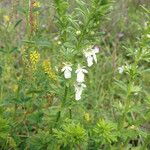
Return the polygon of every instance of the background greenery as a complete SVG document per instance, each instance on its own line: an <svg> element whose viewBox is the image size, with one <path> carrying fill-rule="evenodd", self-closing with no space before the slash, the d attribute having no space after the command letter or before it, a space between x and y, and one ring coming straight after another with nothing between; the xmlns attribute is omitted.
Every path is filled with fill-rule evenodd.
<svg viewBox="0 0 150 150"><path fill-rule="evenodd" d="M127 150L131 149L146 150L150 150L150 56L150 4L149 0L118 0L114 1L106 0L88 0L78 1L70 0L66 1L60 0L43 0L39 1L13 0L8 1L4 0L0 0L0 149L5 150L11 149L48 150L62 149L71 150L77 149L82 150L98 150L102 149L107 150ZM98 63L88 70L88 74L86 77L86 83L87 87L80 101L74 101L74 85L75 75L73 75L71 80L65 80L60 70L63 66L63 62L68 61L75 65L79 62L85 64L82 54L82 50L90 45L98 45L101 52L97 55ZM120 75L117 68L124 65L124 72ZM77 31L81 31L81 35L77 35ZM33 5L31 11L31 3Z"/></svg>

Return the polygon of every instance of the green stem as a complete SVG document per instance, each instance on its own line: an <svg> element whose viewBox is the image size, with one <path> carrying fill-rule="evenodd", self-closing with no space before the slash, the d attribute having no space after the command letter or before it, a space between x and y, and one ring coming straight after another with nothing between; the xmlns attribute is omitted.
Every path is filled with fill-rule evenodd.
<svg viewBox="0 0 150 150"><path fill-rule="evenodd" d="M63 108L64 106L66 101L68 90L68 88L65 84L65 88L64 97L62 103ZM57 114L56 123L58 122L61 116L61 110L59 110Z"/></svg>
<svg viewBox="0 0 150 150"><path fill-rule="evenodd" d="M119 129L122 129L124 126L125 121L126 117L130 104L130 93L131 95L130 90L131 83L129 83L128 88L128 89L125 101L125 109L123 113L123 116L122 114L119 122Z"/></svg>
<svg viewBox="0 0 150 150"><path fill-rule="evenodd" d="M56 122L58 122L60 118L61 114L61 112L60 110L57 114Z"/></svg>
<svg viewBox="0 0 150 150"><path fill-rule="evenodd" d="M67 98L68 88L65 84L65 89L63 101L63 104L64 106Z"/></svg>
<svg viewBox="0 0 150 150"><path fill-rule="evenodd" d="M72 111L70 107L69 112L69 116L71 120L72 118Z"/></svg>

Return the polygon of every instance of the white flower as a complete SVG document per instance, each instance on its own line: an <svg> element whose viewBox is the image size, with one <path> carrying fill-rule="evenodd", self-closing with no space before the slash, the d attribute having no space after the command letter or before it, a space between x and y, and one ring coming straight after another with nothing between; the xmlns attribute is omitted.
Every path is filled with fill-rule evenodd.
<svg viewBox="0 0 150 150"><path fill-rule="evenodd" d="M95 46L93 49L95 53L99 53L99 49L100 50L98 46Z"/></svg>
<svg viewBox="0 0 150 150"><path fill-rule="evenodd" d="M42 24L42 28L46 28L46 24Z"/></svg>
<svg viewBox="0 0 150 150"><path fill-rule="evenodd" d="M118 71L121 75L124 71L124 66L120 66L122 67L118 67Z"/></svg>
<svg viewBox="0 0 150 150"><path fill-rule="evenodd" d="M77 101L81 99L82 91L83 93L84 88L86 88L86 85L82 83L78 83L74 85L75 87L75 100L77 100Z"/></svg>
<svg viewBox="0 0 150 150"><path fill-rule="evenodd" d="M93 60L95 59L91 56L93 55L89 55L87 58L88 67L91 67L93 64Z"/></svg>
<svg viewBox="0 0 150 150"><path fill-rule="evenodd" d="M84 54L87 60L88 67L91 67L93 65L93 61L95 61L95 63L97 63L97 59L96 54L97 53L99 52L99 48L100 47L96 46L93 48L91 47L86 49L85 51L84 49Z"/></svg>
<svg viewBox="0 0 150 150"><path fill-rule="evenodd" d="M84 54L87 60L88 67L91 67L93 65L93 61L94 59L92 55L91 51L87 51L85 52L84 53Z"/></svg>
<svg viewBox="0 0 150 150"><path fill-rule="evenodd" d="M82 68L78 63L78 67L76 71L75 72L77 75L77 82L81 83L85 81L84 80L85 73L89 73L88 72L85 68L84 70L85 67L83 66Z"/></svg>
<svg viewBox="0 0 150 150"><path fill-rule="evenodd" d="M59 39L59 36L55 36L54 39L56 41L60 40Z"/></svg>
<svg viewBox="0 0 150 150"><path fill-rule="evenodd" d="M92 49L93 51L92 50L93 54L93 57L96 63L97 63L96 53L99 53L99 48L100 47L96 46Z"/></svg>
<svg viewBox="0 0 150 150"><path fill-rule="evenodd" d="M67 79L71 78L72 67L71 69L71 66L73 65L66 64L65 65L61 70L61 72L64 72L64 77Z"/></svg>

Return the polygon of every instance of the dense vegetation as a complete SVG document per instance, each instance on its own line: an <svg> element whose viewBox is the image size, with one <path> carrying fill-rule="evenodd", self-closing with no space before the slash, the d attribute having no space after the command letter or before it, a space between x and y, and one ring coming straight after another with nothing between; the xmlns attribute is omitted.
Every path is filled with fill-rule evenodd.
<svg viewBox="0 0 150 150"><path fill-rule="evenodd" d="M145 0L65 0L12 0L8 1L4 0L0 0L0 150L150 150L150 0Z"/></svg>

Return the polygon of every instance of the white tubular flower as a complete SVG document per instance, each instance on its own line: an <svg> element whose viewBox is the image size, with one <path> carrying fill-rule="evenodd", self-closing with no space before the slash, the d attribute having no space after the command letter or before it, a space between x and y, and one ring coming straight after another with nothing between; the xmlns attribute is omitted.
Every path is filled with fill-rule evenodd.
<svg viewBox="0 0 150 150"><path fill-rule="evenodd" d="M99 51L99 47L97 46L93 47L95 48L90 47L84 51L84 54L87 60L88 67L91 67L93 65L93 61L95 61L96 64L97 62L96 53L100 52Z"/></svg>
<svg viewBox="0 0 150 150"><path fill-rule="evenodd" d="M95 46L93 49L93 50L95 53L99 53L100 50L98 46Z"/></svg>
<svg viewBox="0 0 150 150"><path fill-rule="evenodd" d="M87 58L87 62L89 68L90 67L93 65L93 58L90 54Z"/></svg>
<svg viewBox="0 0 150 150"><path fill-rule="evenodd" d="M56 41L60 40L59 39L59 36L55 36L54 39Z"/></svg>
<svg viewBox="0 0 150 150"><path fill-rule="evenodd" d="M99 53L99 47L98 46L94 46L96 47L92 48L92 55L95 62L97 63L97 60L96 53Z"/></svg>
<svg viewBox="0 0 150 150"><path fill-rule="evenodd" d="M78 63L78 67L76 71L75 72L77 75L77 82L81 83L85 81L84 80L85 73L89 73L88 72L85 68L84 70L85 67L83 66L82 68Z"/></svg>
<svg viewBox="0 0 150 150"><path fill-rule="evenodd" d="M84 88L86 88L86 85L82 83L78 83L74 85L75 87L75 100L77 100L77 101L81 99L82 91L83 93Z"/></svg>
<svg viewBox="0 0 150 150"><path fill-rule="evenodd" d="M124 72L124 66L120 66L122 67L118 67L118 71L120 75L121 74Z"/></svg>
<svg viewBox="0 0 150 150"><path fill-rule="evenodd" d="M61 72L64 72L64 77L67 79L71 78L72 67L71 69L71 66L73 65L66 64L65 65L61 70Z"/></svg>
<svg viewBox="0 0 150 150"><path fill-rule="evenodd" d="M91 50L88 49L84 51L84 54L87 60L88 67L91 67L93 64L93 59Z"/></svg>

